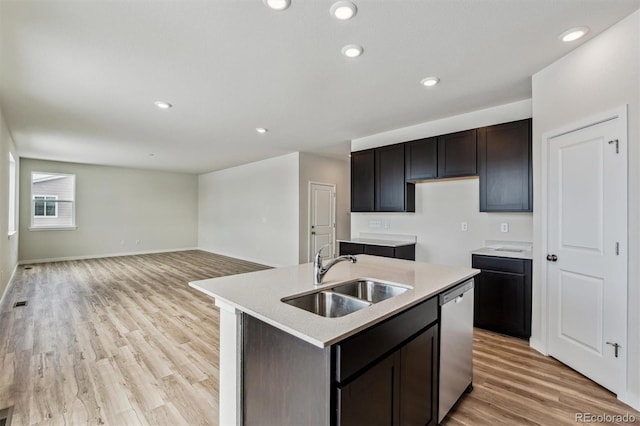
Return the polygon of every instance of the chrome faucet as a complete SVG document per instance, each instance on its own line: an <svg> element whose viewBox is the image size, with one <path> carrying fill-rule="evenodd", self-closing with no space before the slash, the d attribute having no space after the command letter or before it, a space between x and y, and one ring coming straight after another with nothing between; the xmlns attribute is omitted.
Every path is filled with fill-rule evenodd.
<svg viewBox="0 0 640 426"><path fill-rule="evenodd" d="M345 255L334 258L325 265L323 265L321 253L324 248L332 244L327 244L319 249L315 256L313 265L314 269L314 285L317 286L321 284L324 277L329 270L336 264L342 261L349 261L352 263L356 263L357 259L354 255Z"/></svg>

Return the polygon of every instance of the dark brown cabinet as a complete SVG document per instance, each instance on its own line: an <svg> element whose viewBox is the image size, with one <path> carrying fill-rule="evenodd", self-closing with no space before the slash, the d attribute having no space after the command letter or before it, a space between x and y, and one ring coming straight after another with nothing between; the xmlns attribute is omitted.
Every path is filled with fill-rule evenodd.
<svg viewBox="0 0 640 426"><path fill-rule="evenodd" d="M477 175L477 152L476 129L464 131L445 135L438 137L438 178L447 178L469 176Z"/></svg>
<svg viewBox="0 0 640 426"><path fill-rule="evenodd" d="M374 150L368 150L364 151L354 152L351 155L351 211L356 212L369 212L374 210Z"/></svg>
<svg viewBox="0 0 640 426"><path fill-rule="evenodd" d="M321 348L304 341L247 314L242 315L242 330L243 424L248 425L435 425L437 421L439 348L438 300L436 296L395 315L329 347Z"/></svg>
<svg viewBox="0 0 640 426"><path fill-rule="evenodd" d="M438 382L437 377L438 351L437 299L430 300L336 346L337 403L337 425L436 425L437 421Z"/></svg>
<svg viewBox="0 0 640 426"><path fill-rule="evenodd" d="M474 326L522 338L529 338L531 334L532 285L531 276L531 260L479 255L473 254L472 259L472 267L483 270L475 279L474 320Z"/></svg>
<svg viewBox="0 0 640 426"><path fill-rule="evenodd" d="M385 246L369 244L347 242L341 241L339 244L339 254L342 255L352 254L350 255L365 254L409 260L415 260L415 244L395 247L393 246Z"/></svg>
<svg viewBox="0 0 640 426"><path fill-rule="evenodd" d="M478 158L480 181L480 212L531 212L533 203L532 158L531 119L516 121L478 129Z"/></svg>
<svg viewBox="0 0 640 426"><path fill-rule="evenodd" d="M438 137L433 137L412 141L406 143L405 152L406 177L407 181L434 179L438 177Z"/></svg>
<svg viewBox="0 0 640 426"><path fill-rule="evenodd" d="M404 144L390 146L351 153L351 212L392 212L415 211L415 187L413 183L406 182L405 175L405 161Z"/></svg>

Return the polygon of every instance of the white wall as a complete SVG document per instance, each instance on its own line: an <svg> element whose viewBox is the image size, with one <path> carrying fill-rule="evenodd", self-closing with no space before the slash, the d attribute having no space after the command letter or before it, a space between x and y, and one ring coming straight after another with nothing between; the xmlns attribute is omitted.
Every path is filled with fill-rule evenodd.
<svg viewBox="0 0 640 426"><path fill-rule="evenodd" d="M416 184L416 213L351 213L351 236L356 237L363 232L417 235L416 260L429 262L455 265L470 266L471 258L470 251L485 246L485 240L532 241L532 213L479 213L479 179L466 179L465 180L437 181ZM359 139L352 141L352 151L380 146L484 126L517 120L531 117L531 102L526 100L421 124ZM369 227L369 220L386 220L389 224L389 229ZM503 221L510 225L510 233L500 233L500 225ZM460 232L460 224L464 221L468 223L468 232Z"/></svg>
<svg viewBox="0 0 640 426"><path fill-rule="evenodd" d="M201 249L229 256L273 266L297 265L299 256L299 201L298 152L282 156L205 174L199 176L198 245Z"/></svg>
<svg viewBox="0 0 640 426"><path fill-rule="evenodd" d="M184 249L197 247L197 179L196 175L38 160L22 158L20 162L20 219L19 258L21 262L55 259L75 258ZM32 171L76 174L76 230L48 230L30 231L30 180Z"/></svg>
<svg viewBox="0 0 640 426"><path fill-rule="evenodd" d="M15 146L11 135L7 127L1 109L0 112L0 301L6 290L11 276L18 262L18 233L8 238L8 221L9 191L9 153L11 152L16 162L17 173L19 172L19 160ZM15 181L19 181L16 174ZM20 218L16 214L17 221Z"/></svg>
<svg viewBox="0 0 640 426"><path fill-rule="evenodd" d="M532 93L533 107L534 193L534 205L540 205L541 196L540 177L542 161L541 155L542 135L581 119L628 104L629 168L629 291L628 344L629 348L628 401L640 409L640 117L640 10L533 76ZM538 251L534 260L534 297L532 331L532 345L546 351L546 346L543 337L542 315L545 308L539 293L544 280L541 274L542 255ZM534 212L534 244L542 250L541 212Z"/></svg>
<svg viewBox="0 0 640 426"><path fill-rule="evenodd" d="M307 153L300 153L299 160L299 167L300 215L300 224L299 263L308 263L309 241L309 181L336 185L336 239L348 239L350 235L350 164L347 156L342 160L324 157Z"/></svg>

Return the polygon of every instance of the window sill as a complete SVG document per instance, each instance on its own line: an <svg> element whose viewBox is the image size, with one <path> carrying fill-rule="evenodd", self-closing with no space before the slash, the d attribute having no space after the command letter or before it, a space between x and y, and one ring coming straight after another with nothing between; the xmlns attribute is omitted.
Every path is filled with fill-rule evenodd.
<svg viewBox="0 0 640 426"><path fill-rule="evenodd" d="M78 226L40 226L38 227L29 227L29 231L57 231L64 230L62 231L71 230L76 230Z"/></svg>
<svg viewBox="0 0 640 426"><path fill-rule="evenodd" d="M17 233L17 231L11 231L9 232L8 233L8 239L13 239L14 237Z"/></svg>

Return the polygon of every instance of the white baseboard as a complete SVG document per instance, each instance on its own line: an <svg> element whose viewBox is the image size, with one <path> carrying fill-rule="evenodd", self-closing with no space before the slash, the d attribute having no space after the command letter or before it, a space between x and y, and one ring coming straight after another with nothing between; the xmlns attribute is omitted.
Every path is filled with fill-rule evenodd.
<svg viewBox="0 0 640 426"><path fill-rule="evenodd" d="M9 290L12 285L13 281L13 279L17 271L18 265L18 263L16 263L10 277L9 278L7 282L7 285L4 290L0 298L0 306L3 306L3 304L5 297L8 293Z"/></svg>
<svg viewBox="0 0 640 426"><path fill-rule="evenodd" d="M202 248L201 247L196 249L199 250L204 251L212 254L216 254L237 259L258 264L275 268L283 267L288 265L272 264L264 261L264 260L239 256L236 254L228 253L221 251L212 251L208 249Z"/></svg>
<svg viewBox="0 0 640 426"><path fill-rule="evenodd" d="M20 260L17 265L43 263L63 261L80 260L102 258L113 257L128 256L150 254L185 251L196 250L200 249L196 247L191 247L187 248L161 249L135 252L112 253L106 254L101 254L82 256L74 256L53 258L37 259Z"/></svg>

